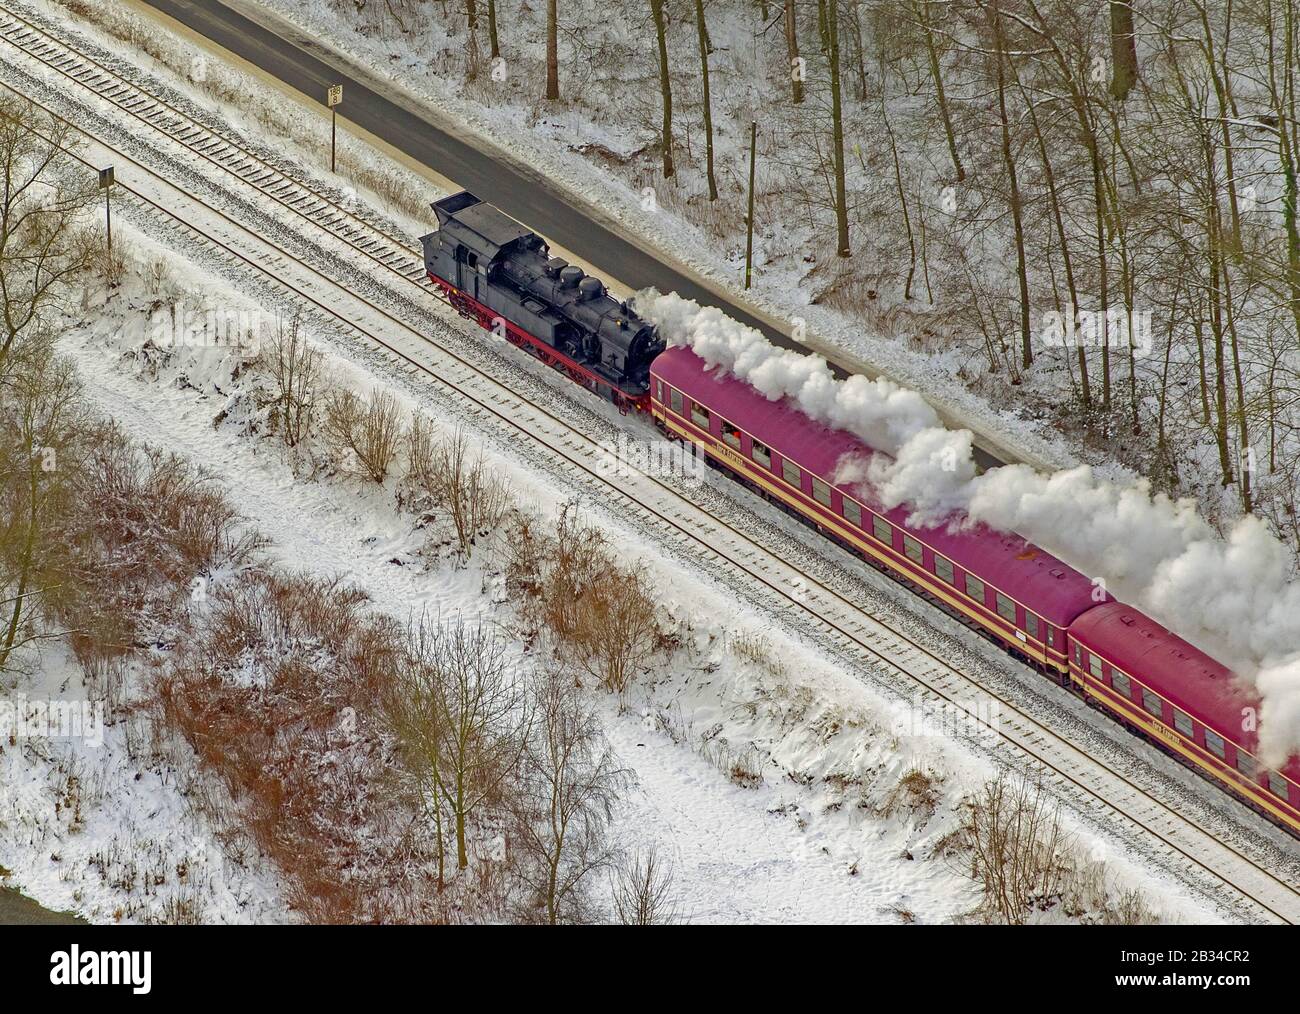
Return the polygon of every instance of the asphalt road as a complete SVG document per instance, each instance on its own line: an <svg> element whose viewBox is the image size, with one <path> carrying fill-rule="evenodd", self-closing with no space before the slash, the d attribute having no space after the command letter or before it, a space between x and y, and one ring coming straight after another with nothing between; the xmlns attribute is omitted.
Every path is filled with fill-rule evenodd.
<svg viewBox="0 0 1300 1014"><path fill-rule="evenodd" d="M67 914L48 910L15 891L0 886L0 925L75 925L84 924L84 920Z"/></svg>
<svg viewBox="0 0 1300 1014"><path fill-rule="evenodd" d="M761 330L777 347L809 351L779 330L621 236L567 201L562 192L539 173L528 173L477 148L410 109L356 79L344 66L335 66L333 54L322 48L311 53L299 42L285 39L217 0L139 0L302 93L323 99L329 85L343 83L345 117L430 169L469 190L552 241L635 289L650 285L719 308L738 321ZM1002 464L1001 457L977 445L975 458L982 469ZM847 376L849 372L832 363L836 376Z"/></svg>

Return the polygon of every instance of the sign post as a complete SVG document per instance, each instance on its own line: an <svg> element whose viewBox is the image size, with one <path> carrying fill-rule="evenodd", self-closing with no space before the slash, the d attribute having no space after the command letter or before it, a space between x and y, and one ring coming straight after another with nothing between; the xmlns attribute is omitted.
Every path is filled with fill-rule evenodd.
<svg viewBox="0 0 1300 1014"><path fill-rule="evenodd" d="M748 209L747 218L747 239L744 284L744 289L748 290L751 284L755 199L754 195L755 183L756 139L757 121L751 121Z"/></svg>
<svg viewBox="0 0 1300 1014"><path fill-rule="evenodd" d="M331 154L331 173L335 172L336 160L337 114L337 108L343 101L343 86L339 84L328 87L327 103L332 115Z"/></svg>
<svg viewBox="0 0 1300 1014"><path fill-rule="evenodd" d="M110 260L112 255L111 197L111 189L115 181L114 168L110 166L99 171L99 188L105 192L106 210L107 244L108 253Z"/></svg>

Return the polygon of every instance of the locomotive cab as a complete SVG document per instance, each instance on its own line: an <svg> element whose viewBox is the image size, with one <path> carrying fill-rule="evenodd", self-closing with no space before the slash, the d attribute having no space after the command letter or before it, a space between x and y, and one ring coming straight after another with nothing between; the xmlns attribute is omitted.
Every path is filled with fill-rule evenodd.
<svg viewBox="0 0 1300 1014"><path fill-rule="evenodd" d="M454 305L488 327L499 317L518 329L519 336L536 351L550 349L572 361L570 373L589 372L595 382L616 392L615 401L640 400L648 393L650 363L665 347L652 325L638 317L628 304L612 298L600 280L558 257L552 257L542 238L468 192L461 192L432 203L440 228L421 238L428 276L447 292Z"/></svg>

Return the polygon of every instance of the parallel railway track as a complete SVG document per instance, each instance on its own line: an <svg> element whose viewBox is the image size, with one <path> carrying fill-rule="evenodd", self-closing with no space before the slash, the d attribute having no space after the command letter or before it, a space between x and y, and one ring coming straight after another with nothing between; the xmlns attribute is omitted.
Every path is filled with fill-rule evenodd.
<svg viewBox="0 0 1300 1014"><path fill-rule="evenodd" d="M733 575L750 590L829 637L880 674L885 685L918 687L924 696L978 719L971 702L991 699L1002 712L994 732L1080 797L1150 838L1172 869L1191 870L1201 884L1224 885L1250 901L1267 919L1300 923L1300 889L1251 855L1149 791L1126 771L1073 745L1007 695L993 692L919 644L897 625L871 615L833 587L780 558L722 516L686 498L667 481L638 472L610 481L607 449L568 420L492 376L437 332L398 316L372 298L346 288L299 254L253 231L214 204L180 189L161 172L111 139L86 136L119 166L118 182L141 207L243 271L250 272L380 350L411 374L430 380L493 434L542 456L548 468L572 484L609 498L624 518L634 518L676 552L709 572ZM86 59L42 28L0 6L0 40L95 97L108 99L120 112L157 131L160 148L174 143L318 231L436 298L414 250L373 222L249 151L234 137L220 134L116 75L98 60ZM26 97L82 130L65 114L30 94ZM90 169L95 162L75 154Z"/></svg>

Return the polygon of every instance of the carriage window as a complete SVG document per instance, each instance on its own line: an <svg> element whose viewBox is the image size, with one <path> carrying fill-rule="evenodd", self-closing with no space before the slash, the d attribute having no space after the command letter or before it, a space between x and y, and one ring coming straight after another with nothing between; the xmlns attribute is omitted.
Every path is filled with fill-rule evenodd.
<svg viewBox="0 0 1300 1014"><path fill-rule="evenodd" d="M791 462L787 459L782 459L782 475L786 482L793 486L801 488L801 473L799 467Z"/></svg>
<svg viewBox="0 0 1300 1014"><path fill-rule="evenodd" d="M1193 723L1191 718L1183 712L1175 709L1174 714L1174 724L1176 729L1185 736L1189 738L1193 738Z"/></svg>
<svg viewBox="0 0 1300 1014"><path fill-rule="evenodd" d="M967 574L965 580L966 592L969 597L981 603L985 602L986 591L984 583L973 575Z"/></svg>
<svg viewBox="0 0 1300 1014"><path fill-rule="evenodd" d="M934 568L936 575L949 584L955 584L955 577L954 568L952 562L936 553L934 559Z"/></svg>
<svg viewBox="0 0 1300 1014"><path fill-rule="evenodd" d="M1090 655L1089 660L1089 670L1092 676L1099 681L1103 680L1103 671L1101 659L1094 655Z"/></svg>
<svg viewBox="0 0 1300 1014"><path fill-rule="evenodd" d="M662 403L663 399L663 386L661 380L656 380L656 397L658 401Z"/></svg>
<svg viewBox="0 0 1300 1014"><path fill-rule="evenodd" d="M1118 694L1126 698L1131 697L1131 683L1129 677L1125 674L1113 668L1112 669L1112 685Z"/></svg>
<svg viewBox="0 0 1300 1014"><path fill-rule="evenodd" d="M733 424L724 419L721 423L723 439L726 443L734 448L739 449L741 445L740 434L740 430Z"/></svg>
<svg viewBox="0 0 1300 1014"><path fill-rule="evenodd" d="M1223 738L1209 729L1205 729L1205 745L1207 750L1216 756L1221 759L1225 759L1225 747Z"/></svg>
<svg viewBox="0 0 1300 1014"><path fill-rule="evenodd" d="M1082 657L1082 650L1080 645L1076 642L1074 646L1074 655L1076 664L1081 668L1083 664Z"/></svg>
<svg viewBox="0 0 1300 1014"><path fill-rule="evenodd" d="M1144 688L1142 691L1143 707L1150 713L1158 718L1163 719L1163 703L1157 694Z"/></svg>
<svg viewBox="0 0 1300 1014"><path fill-rule="evenodd" d="M1036 640L1041 640L1040 624L1037 616L1027 611L1025 617L1025 627L1030 636Z"/></svg>
<svg viewBox="0 0 1300 1014"><path fill-rule="evenodd" d="M683 404L681 392L675 389L670 389L670 406L672 411L679 415L683 415Z"/></svg>
<svg viewBox="0 0 1300 1014"><path fill-rule="evenodd" d="M1270 771L1268 774L1269 790L1284 800L1289 798L1287 779L1279 773Z"/></svg>
<svg viewBox="0 0 1300 1014"><path fill-rule="evenodd" d="M1238 748L1237 755L1237 768L1243 775L1253 779L1256 775L1256 764L1254 758Z"/></svg>
<svg viewBox="0 0 1300 1014"><path fill-rule="evenodd" d="M886 521L878 516L873 515L872 519L873 525L872 527L873 533L878 540L892 546L893 542L893 530L891 525Z"/></svg>
<svg viewBox="0 0 1300 1014"><path fill-rule="evenodd" d="M904 534L903 539L905 555L914 562L918 564L923 564L923 548L920 542L908 535Z"/></svg>
<svg viewBox="0 0 1300 1014"><path fill-rule="evenodd" d="M693 422L705 429L710 428L710 414L708 408L693 400L691 406L691 417Z"/></svg>
<svg viewBox="0 0 1300 1014"><path fill-rule="evenodd" d="M1056 647L1057 641L1057 633L1056 629L1050 625L1046 625L1047 638L1046 638L1048 646Z"/></svg>
<svg viewBox="0 0 1300 1014"><path fill-rule="evenodd" d="M766 468L771 468L771 454L769 448L756 440L752 442L752 455L754 460Z"/></svg>
<svg viewBox="0 0 1300 1014"><path fill-rule="evenodd" d="M827 507L831 507L831 494L830 487L820 479L813 477L811 481L813 497L818 502Z"/></svg>
<svg viewBox="0 0 1300 1014"><path fill-rule="evenodd" d="M842 509L845 518L855 525L860 527L862 522L860 506L854 501L845 497L842 501Z"/></svg>
<svg viewBox="0 0 1300 1014"><path fill-rule="evenodd" d="M1006 596L1001 593L995 593L997 613L1003 618L1014 624L1016 621L1016 608L1015 603Z"/></svg>

